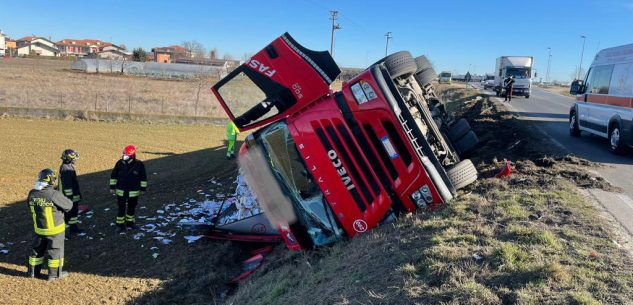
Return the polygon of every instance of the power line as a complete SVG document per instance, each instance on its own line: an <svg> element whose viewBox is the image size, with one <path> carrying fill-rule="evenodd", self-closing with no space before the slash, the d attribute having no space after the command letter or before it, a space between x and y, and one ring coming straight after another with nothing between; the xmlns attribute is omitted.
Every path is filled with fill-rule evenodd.
<svg viewBox="0 0 633 305"><path fill-rule="evenodd" d="M386 40L385 53L385 57L387 56L388 52L388 47L390 39L392 39L392 32L388 32L385 34Z"/></svg>
<svg viewBox="0 0 633 305"><path fill-rule="evenodd" d="M341 29L341 25L336 22L338 15L339 12L336 10L331 10L330 13L330 18L332 21L331 36L331 40L330 53L333 58L334 56L333 50L334 44L334 35L335 31Z"/></svg>

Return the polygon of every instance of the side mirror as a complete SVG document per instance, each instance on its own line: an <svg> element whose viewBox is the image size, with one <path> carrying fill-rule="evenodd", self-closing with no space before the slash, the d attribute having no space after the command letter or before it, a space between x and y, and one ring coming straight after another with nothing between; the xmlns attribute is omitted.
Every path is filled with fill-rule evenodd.
<svg viewBox="0 0 633 305"><path fill-rule="evenodd" d="M534 74L534 78L538 77L538 75L536 71Z"/></svg>
<svg viewBox="0 0 633 305"><path fill-rule="evenodd" d="M569 93L573 95L581 94L585 92L584 87L585 87L582 80L574 80L571 85Z"/></svg>

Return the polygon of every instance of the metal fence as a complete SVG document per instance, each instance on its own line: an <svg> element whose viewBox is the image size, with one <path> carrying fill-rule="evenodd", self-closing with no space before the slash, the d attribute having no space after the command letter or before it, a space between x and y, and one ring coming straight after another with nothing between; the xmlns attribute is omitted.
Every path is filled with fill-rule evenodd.
<svg viewBox="0 0 633 305"><path fill-rule="evenodd" d="M214 66L170 63L148 62L140 62L116 60L98 59L78 59L71 65L71 69L89 73L119 73L129 75L141 76L172 79L173 78L193 78L203 76L212 76L220 78L224 77L227 73L227 68L220 66Z"/></svg>

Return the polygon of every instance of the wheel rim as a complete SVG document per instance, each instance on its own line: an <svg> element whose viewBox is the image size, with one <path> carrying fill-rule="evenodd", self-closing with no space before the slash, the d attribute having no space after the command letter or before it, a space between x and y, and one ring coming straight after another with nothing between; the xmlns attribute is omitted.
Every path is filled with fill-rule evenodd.
<svg viewBox="0 0 633 305"><path fill-rule="evenodd" d="M575 125L576 121L575 115L572 115L570 119L570 129L573 130L575 129Z"/></svg>
<svg viewBox="0 0 633 305"><path fill-rule="evenodd" d="M620 129L616 128L612 131L610 140L612 149L617 149L619 145L620 135L619 130Z"/></svg>

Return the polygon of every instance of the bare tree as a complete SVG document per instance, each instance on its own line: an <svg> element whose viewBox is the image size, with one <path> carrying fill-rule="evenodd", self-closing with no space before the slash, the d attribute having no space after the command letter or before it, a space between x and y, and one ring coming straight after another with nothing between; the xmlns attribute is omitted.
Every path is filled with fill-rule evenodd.
<svg viewBox="0 0 633 305"><path fill-rule="evenodd" d="M249 60L253 55L252 53L244 53L242 57L242 60L245 62Z"/></svg>
<svg viewBox="0 0 633 305"><path fill-rule="evenodd" d="M123 50L127 51L127 48L125 44L121 44L119 47Z"/></svg>
<svg viewBox="0 0 633 305"><path fill-rule="evenodd" d="M192 58L197 62L203 62L206 56L206 50L204 46L199 42L195 40L191 40L193 41L185 41L180 45L187 49L190 53Z"/></svg>
<svg viewBox="0 0 633 305"><path fill-rule="evenodd" d="M234 58L230 53L226 53L223 55L223 59L226 60L234 60Z"/></svg>

